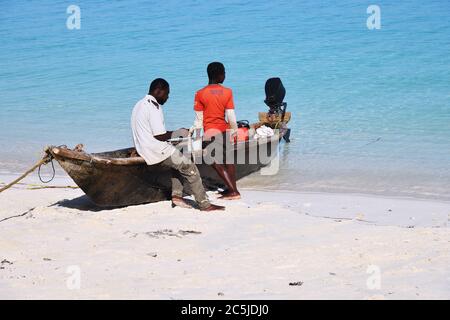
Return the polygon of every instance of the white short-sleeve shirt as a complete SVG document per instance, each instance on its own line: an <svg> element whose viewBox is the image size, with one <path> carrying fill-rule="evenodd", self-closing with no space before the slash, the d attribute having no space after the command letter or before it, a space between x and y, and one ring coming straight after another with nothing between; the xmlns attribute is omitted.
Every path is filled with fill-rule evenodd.
<svg viewBox="0 0 450 320"><path fill-rule="evenodd" d="M139 155L143 157L148 165L151 165L159 163L171 156L176 149L170 143L157 140L154 136L164 134L168 131L166 131L163 112L161 107L153 96L147 95L142 100L138 101L134 108L132 113L131 122L134 144Z"/></svg>

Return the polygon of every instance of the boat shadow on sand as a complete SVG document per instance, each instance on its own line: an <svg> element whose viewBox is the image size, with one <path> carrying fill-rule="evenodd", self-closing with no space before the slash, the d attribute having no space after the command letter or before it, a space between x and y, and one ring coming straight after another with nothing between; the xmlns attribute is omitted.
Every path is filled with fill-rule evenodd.
<svg viewBox="0 0 450 320"><path fill-rule="evenodd" d="M126 206L112 206L108 207L96 205L88 196L84 195L79 197L71 199L67 199L61 200L49 206L54 207L56 206L83 211L99 212L104 211L110 211L127 207L132 207L146 205L146 204L134 205ZM196 202L190 199L185 198L184 201L194 209L199 208ZM147 205L151 204L152 203L147 204Z"/></svg>
<svg viewBox="0 0 450 320"><path fill-rule="evenodd" d="M57 202L51 205L50 207L60 206L61 207L72 209L76 209L82 211L89 211L96 212L105 211L109 211L117 209L119 209L122 207L105 207L96 205L96 204L85 195L79 197L71 199L64 199Z"/></svg>

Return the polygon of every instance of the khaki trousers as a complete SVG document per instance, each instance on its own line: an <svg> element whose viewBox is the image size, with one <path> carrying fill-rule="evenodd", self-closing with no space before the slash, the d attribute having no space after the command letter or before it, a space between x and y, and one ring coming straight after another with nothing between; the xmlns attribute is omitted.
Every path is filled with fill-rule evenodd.
<svg viewBox="0 0 450 320"><path fill-rule="evenodd" d="M210 204L205 191L200 174L196 165L189 159L183 155L177 149L172 155L160 164L171 169L172 173L172 196L183 197L183 186L182 179L189 185L195 199L201 209L207 208Z"/></svg>

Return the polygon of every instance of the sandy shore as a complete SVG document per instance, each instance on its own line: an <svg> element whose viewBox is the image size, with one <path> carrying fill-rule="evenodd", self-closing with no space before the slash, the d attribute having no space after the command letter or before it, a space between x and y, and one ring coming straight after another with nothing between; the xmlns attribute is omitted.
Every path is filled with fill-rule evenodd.
<svg viewBox="0 0 450 320"><path fill-rule="evenodd" d="M339 298L346 299L450 299L450 234L449 229L450 203L407 199L392 199L360 195L275 192L244 190L242 200L234 202L214 202L227 205L226 212L211 214L180 208L172 209L169 202L102 211L91 203L80 190L64 189L27 190L23 185L0 194L0 299L35 298L43 299L80 298L108 299L119 298L154 299L317 299Z"/></svg>

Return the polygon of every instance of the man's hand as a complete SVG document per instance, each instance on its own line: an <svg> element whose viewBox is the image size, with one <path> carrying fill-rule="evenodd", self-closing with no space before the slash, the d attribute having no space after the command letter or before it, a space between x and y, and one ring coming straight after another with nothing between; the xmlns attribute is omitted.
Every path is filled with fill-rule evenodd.
<svg viewBox="0 0 450 320"><path fill-rule="evenodd" d="M162 141L166 141L172 138L172 133L174 132L170 131L167 131L166 133L159 135L154 136L157 140Z"/></svg>
<svg viewBox="0 0 450 320"><path fill-rule="evenodd" d="M189 130L185 128L182 128L175 131L167 131L165 134L154 136L156 139L162 141L166 141L170 139L183 138L188 137L189 133Z"/></svg>
<svg viewBox="0 0 450 320"><path fill-rule="evenodd" d="M181 128L173 132L173 138L183 137L184 138L189 136L189 129L183 128Z"/></svg>
<svg viewBox="0 0 450 320"><path fill-rule="evenodd" d="M238 134L238 130L233 128L228 130L230 130L230 139L233 143L237 143Z"/></svg>

